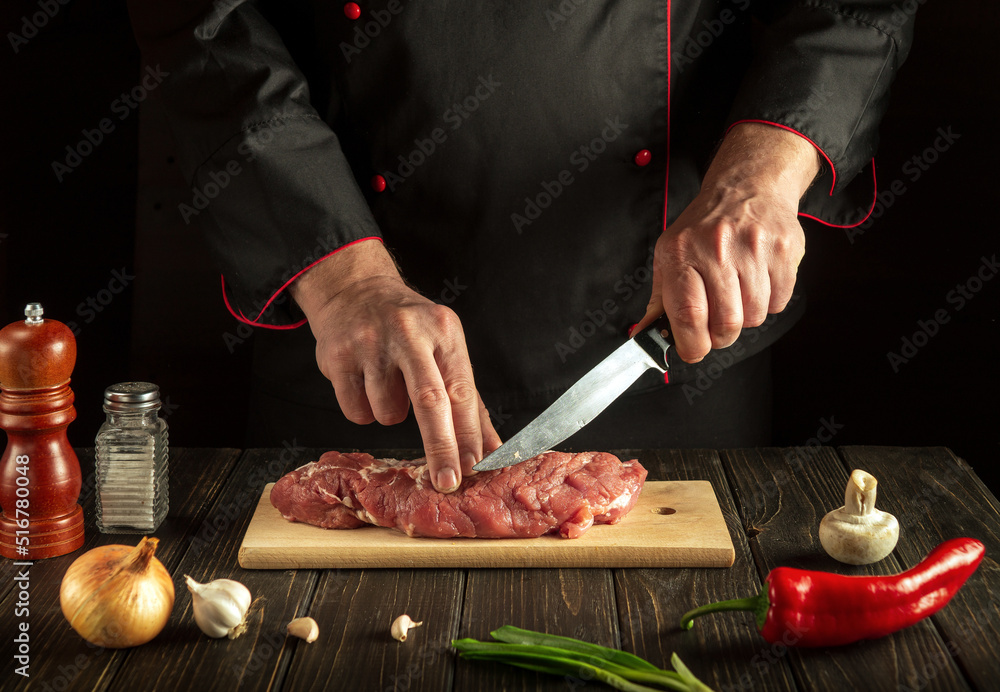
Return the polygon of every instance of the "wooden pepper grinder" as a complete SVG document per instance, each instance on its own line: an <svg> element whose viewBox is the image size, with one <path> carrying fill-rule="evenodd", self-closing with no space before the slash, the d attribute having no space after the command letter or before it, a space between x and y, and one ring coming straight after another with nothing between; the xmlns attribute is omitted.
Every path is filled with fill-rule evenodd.
<svg viewBox="0 0 1000 692"><path fill-rule="evenodd" d="M74 396L69 384L76 357L76 343L72 331L61 322L42 318L43 308L39 303L29 303L25 309L26 320L7 325L0 332L0 426L7 432L8 443L0 462L0 555L18 560L32 560L63 555L82 547L84 539L83 513L77 502L81 487L81 473L78 460L66 437L66 427L75 419Z"/></svg>

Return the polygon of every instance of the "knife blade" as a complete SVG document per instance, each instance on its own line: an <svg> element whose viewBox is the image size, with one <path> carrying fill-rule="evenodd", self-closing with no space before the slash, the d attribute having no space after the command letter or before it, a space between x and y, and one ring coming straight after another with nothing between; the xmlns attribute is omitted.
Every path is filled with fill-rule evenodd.
<svg viewBox="0 0 1000 692"><path fill-rule="evenodd" d="M661 319L648 329L628 340L581 378L533 421L472 468L477 471L492 470L513 465L550 449L578 431L595 418L635 382L646 370L655 369L667 374L668 365L667 356L672 344L665 319Z"/></svg>
<svg viewBox="0 0 1000 692"><path fill-rule="evenodd" d="M790 329L805 312L806 302L804 294L794 294L782 312L769 315L761 326L743 329L736 343L724 349L713 350L699 363L687 364L676 355L667 319L663 316L647 329L624 343L585 375L528 425L473 467L475 471L494 470L519 463L550 449L568 438L594 419L626 390L648 369L656 369L665 374L670 373L670 383L680 384L691 381L701 372L708 371L714 366L721 372L737 362L755 355Z"/></svg>

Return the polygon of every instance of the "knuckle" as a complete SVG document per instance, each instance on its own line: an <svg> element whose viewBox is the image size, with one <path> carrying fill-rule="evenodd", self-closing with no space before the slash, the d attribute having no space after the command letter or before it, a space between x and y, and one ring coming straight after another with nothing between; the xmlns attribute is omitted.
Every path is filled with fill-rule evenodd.
<svg viewBox="0 0 1000 692"><path fill-rule="evenodd" d="M713 325L713 332L718 335L729 336L741 329L743 325L743 320L735 314L728 314L717 319Z"/></svg>
<svg viewBox="0 0 1000 692"><path fill-rule="evenodd" d="M678 354L681 359L688 363L694 363L700 361L709 353L710 349L706 347L696 348L687 348L682 350L678 346Z"/></svg>
<svg viewBox="0 0 1000 692"><path fill-rule="evenodd" d="M375 419L372 413L366 411L356 410L350 410L352 411L345 410L344 412L345 416L350 422L361 425L367 425L375 421Z"/></svg>
<svg viewBox="0 0 1000 692"><path fill-rule="evenodd" d="M399 408L400 407L390 408L391 409L380 410L375 416L379 423L383 425L396 425L403 422L406 418L406 411Z"/></svg>
<svg viewBox="0 0 1000 692"><path fill-rule="evenodd" d="M385 323L392 334L402 338L404 341L411 342L415 340L420 334L420 326L415 314L411 310L397 308L390 311L384 316Z"/></svg>
<svg viewBox="0 0 1000 692"><path fill-rule="evenodd" d="M735 229L731 221L727 219L718 219L711 221L708 225L708 234L711 250L713 257L720 261L726 260L731 253L732 242Z"/></svg>
<svg viewBox="0 0 1000 692"><path fill-rule="evenodd" d="M776 257L801 259L804 254L804 236L801 231L801 227L793 231L785 233L778 234L771 240L772 248L772 252Z"/></svg>
<svg viewBox="0 0 1000 692"><path fill-rule="evenodd" d="M451 309L445 306L435 304L432 310L432 318L436 327L440 332L449 333L459 330L461 327L458 315Z"/></svg>
<svg viewBox="0 0 1000 692"><path fill-rule="evenodd" d="M772 248L773 254L779 257L784 257L790 254L793 248L792 240L786 235L777 235L772 241Z"/></svg>
<svg viewBox="0 0 1000 692"><path fill-rule="evenodd" d="M668 238L662 235L661 238L655 245L653 254L654 260L654 264L663 264L671 257L677 255L677 248L681 242L677 237Z"/></svg>
<svg viewBox="0 0 1000 692"><path fill-rule="evenodd" d="M782 293L783 294L776 294L772 296L770 303L767 310L772 313L778 313L784 310L791 297L790 293L786 294Z"/></svg>
<svg viewBox="0 0 1000 692"><path fill-rule="evenodd" d="M760 326L765 321L767 313L767 310L757 306L754 307L754 308L745 312L745 318L742 326L747 328Z"/></svg>
<svg viewBox="0 0 1000 692"><path fill-rule="evenodd" d="M706 306L689 304L680 306L669 316L672 323L685 327L692 328L697 327L704 323L706 316Z"/></svg>
<svg viewBox="0 0 1000 692"><path fill-rule="evenodd" d="M766 227L761 224L756 222L752 222L747 225L745 229L745 241L750 250L752 255L758 257L765 254L767 250L770 238Z"/></svg>
<svg viewBox="0 0 1000 692"><path fill-rule="evenodd" d="M457 379L447 384L448 395L451 402L455 404L467 404L478 399L478 395L474 386L470 381L463 379Z"/></svg>
<svg viewBox="0 0 1000 692"><path fill-rule="evenodd" d="M435 385L425 385L416 387L412 395L412 399L414 406L426 411L437 409L450 401L448 394L443 387Z"/></svg>
<svg viewBox="0 0 1000 692"><path fill-rule="evenodd" d="M437 460L437 469L431 468L432 472L446 468L453 468L460 474L460 469L448 461L455 455L455 449L454 442L449 439L424 439L424 452L428 460L432 459Z"/></svg>

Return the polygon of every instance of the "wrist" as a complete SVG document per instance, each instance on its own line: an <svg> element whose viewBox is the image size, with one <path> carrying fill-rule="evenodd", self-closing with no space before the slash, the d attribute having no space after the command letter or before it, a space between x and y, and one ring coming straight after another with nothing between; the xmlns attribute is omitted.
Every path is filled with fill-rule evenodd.
<svg viewBox="0 0 1000 692"><path fill-rule="evenodd" d="M371 238L348 245L328 256L308 269L289 286L290 293L308 319L350 286L370 278L382 276L402 280L394 260L379 238Z"/></svg>
<svg viewBox="0 0 1000 692"><path fill-rule="evenodd" d="M762 123L740 123L730 129L722 143L703 181L703 188L736 187L744 188L748 187L778 193L798 201L808 189L820 170L820 156L814 146L804 138L789 130Z"/></svg>

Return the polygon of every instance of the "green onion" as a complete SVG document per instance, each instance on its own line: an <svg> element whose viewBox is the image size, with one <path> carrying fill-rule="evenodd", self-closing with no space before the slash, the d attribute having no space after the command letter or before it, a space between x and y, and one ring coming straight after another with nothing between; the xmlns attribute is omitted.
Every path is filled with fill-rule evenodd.
<svg viewBox="0 0 1000 692"><path fill-rule="evenodd" d="M647 661L630 653L566 637L530 631L507 625L491 632L491 636L498 641L517 644L530 644L557 647L602 658L636 670L646 669L655 671L659 669Z"/></svg>
<svg viewBox="0 0 1000 692"><path fill-rule="evenodd" d="M662 688L684 692L711 692L709 687L697 679L674 653L671 662L677 672L658 668L649 662L630 653L570 638L522 629L510 626L504 626L490 634L499 642L483 642L472 639L453 640L452 644L464 659L495 661L539 672L598 680L622 692L656 692Z"/></svg>

